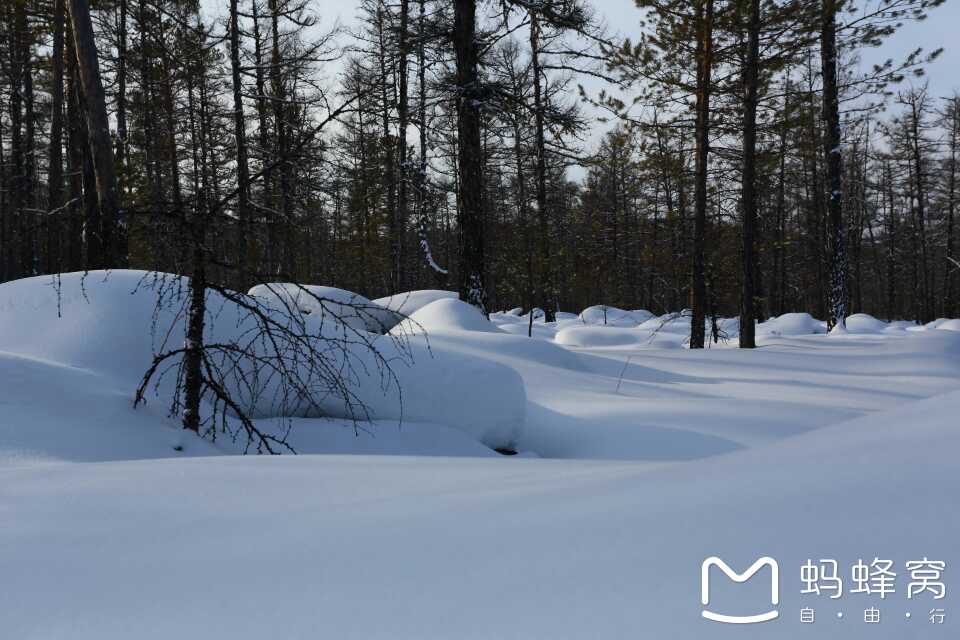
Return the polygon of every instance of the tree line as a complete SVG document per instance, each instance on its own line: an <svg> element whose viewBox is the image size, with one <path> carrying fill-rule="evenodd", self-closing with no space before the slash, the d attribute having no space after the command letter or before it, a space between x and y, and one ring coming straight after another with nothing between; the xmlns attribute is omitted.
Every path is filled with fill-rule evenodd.
<svg viewBox="0 0 960 640"><path fill-rule="evenodd" d="M10 0L0 13L0 281L50 273L128 267L191 276L195 295L192 332L202 337L203 299L209 289L241 292L264 282L321 283L373 297L419 288L450 288L486 312L500 308L540 309L546 318L597 303L662 312L690 310L692 348L710 340L711 317L740 315L740 346L752 347L754 322L790 311L807 311L836 325L855 312L922 321L958 315L960 279L955 224L959 95L933 96L922 79L923 65L939 53L921 51L874 66L860 63L864 51L879 46L905 21L922 19L943 0L636 0L643 37L630 42L614 35L586 0L360 0L351 27L334 26L310 0L228 0L215 9L188 0Z"/></svg>

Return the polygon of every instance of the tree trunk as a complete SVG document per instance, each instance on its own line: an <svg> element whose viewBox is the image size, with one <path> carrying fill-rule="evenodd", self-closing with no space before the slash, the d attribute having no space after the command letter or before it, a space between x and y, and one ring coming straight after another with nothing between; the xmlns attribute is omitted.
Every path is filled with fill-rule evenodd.
<svg viewBox="0 0 960 640"><path fill-rule="evenodd" d="M237 280L240 290L246 290L250 284L249 251L249 219L250 179L242 89L240 58L240 41L238 0L230 0L230 53L234 114L234 135L237 154L237 177L239 190L237 214L239 231L238 236L237 263Z"/></svg>
<svg viewBox="0 0 960 640"><path fill-rule="evenodd" d="M920 307L921 313L917 319L924 323L934 320L932 305L932 299L928 265L926 227L926 187L924 179L922 151L920 146L921 140L921 127L922 107L920 103L922 97L915 94L911 96L911 150L914 167L914 174L917 206L916 210L918 234L919 252L920 291L921 303Z"/></svg>
<svg viewBox="0 0 960 640"><path fill-rule="evenodd" d="M837 63L836 24L838 0L822 0L821 31L821 57L823 84L823 96L822 105L825 127L823 145L827 164L828 208L828 221L831 248L830 277L831 287L828 314L828 326L845 328L847 299L846 262L843 223L843 165Z"/></svg>
<svg viewBox="0 0 960 640"><path fill-rule="evenodd" d="M486 314L487 293L485 287L484 241L483 174L483 150L481 142L481 108L483 93L479 85L477 44L475 40L476 0L454 0L454 27L453 34L457 73L456 82L459 95L457 102L458 130L458 156L460 195L459 243L460 247L460 298Z"/></svg>
<svg viewBox="0 0 960 640"><path fill-rule="evenodd" d="M757 305L755 287L756 263L754 242L757 212L756 181L756 125L758 90L760 0L750 0L750 21L748 31L748 52L744 74L744 87L742 191L741 195L743 212L742 231L742 284L739 342L740 348L755 348L756 309Z"/></svg>
<svg viewBox="0 0 960 640"><path fill-rule="evenodd" d="M954 285L960 266L953 262L956 258L955 245L955 215L957 196L957 175L958 147L960 147L960 97L951 98L949 123L950 129L948 145L949 153L949 166L947 183L947 204L946 255L947 259L946 274L944 281L944 315L948 317L956 317L958 312L957 301L957 291Z"/></svg>
<svg viewBox="0 0 960 640"><path fill-rule="evenodd" d="M117 66L117 109L116 114L117 126L116 162L118 174L118 188L122 199L126 194L125 190L127 177L127 135L128 131L127 120L127 99L126 95L127 75L127 16L128 4L127 0L120 0L119 5L118 45Z"/></svg>
<svg viewBox="0 0 960 640"><path fill-rule="evenodd" d="M690 349L704 348L705 338L706 282L705 277L705 233L706 229L710 103L713 44L713 22L714 0L697 0L696 16L697 42L696 122L695 127L696 144L695 157L695 198L693 260L691 298L692 317L691 322Z"/></svg>
<svg viewBox="0 0 960 640"><path fill-rule="evenodd" d="M51 84L51 117L48 162L48 194L47 213L45 222L46 240L46 269L49 274L61 271L60 243L61 239L60 228L64 213L61 209L64 203L63 164L63 121L64 99L64 56L65 4L64 0L55 0L53 11L53 38L51 56L52 69Z"/></svg>
<svg viewBox="0 0 960 640"><path fill-rule="evenodd" d="M68 226L66 236L67 267L69 271L78 271L84 268L83 248L84 244L83 222L84 218L84 177L85 157L89 156L89 146L86 138L82 112L83 108L82 94L80 90L73 45L73 36L65 33L64 52L65 71L68 91L65 97L67 104L69 197L71 203L68 209ZM99 234L92 233L87 237L99 240Z"/></svg>
<svg viewBox="0 0 960 640"><path fill-rule="evenodd" d="M403 240L408 216L408 192L407 141L406 141L409 116L408 64L409 60L409 0L399 0L400 20L398 39L399 66L398 73L399 77L398 116L398 136L397 134L399 178L397 186L396 235L396 246L394 250L394 286L397 291L405 289Z"/></svg>
<svg viewBox="0 0 960 640"><path fill-rule="evenodd" d="M546 162L544 108L540 54L541 23L538 14L534 11L529 11L530 25L531 71L533 77L535 128L536 176L536 191L538 234L538 255L537 264L539 272L539 300L544 312L546 322L554 322L556 315L556 304L554 297L551 258L549 221L547 209L546 182Z"/></svg>
<svg viewBox="0 0 960 640"><path fill-rule="evenodd" d="M89 7L88 0L70 0L71 12L79 74L82 83L89 139L96 181L100 213L100 231L103 253L99 267L122 266L125 256L125 249L118 245L118 223L122 214L120 207L115 166L104 93Z"/></svg>

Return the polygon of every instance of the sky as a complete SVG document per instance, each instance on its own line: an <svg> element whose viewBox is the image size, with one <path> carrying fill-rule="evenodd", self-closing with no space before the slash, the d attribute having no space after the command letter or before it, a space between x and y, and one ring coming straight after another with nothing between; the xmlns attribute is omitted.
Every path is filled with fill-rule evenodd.
<svg viewBox="0 0 960 640"><path fill-rule="evenodd" d="M900 58L920 45L929 51L942 47L946 48L940 58L926 69L933 95L947 95L955 90L960 91L960 46L953 40L960 32L960 0L946 0L942 6L932 11L929 18L925 21L908 23L880 48L864 51L865 62L880 62L889 58ZM632 0L591 0L591 4L604 16L611 31L635 38L640 33L639 22L641 14ZM315 0L318 13L330 22L337 17L345 24L351 23L357 11L358 3L347 0Z"/></svg>
<svg viewBox="0 0 960 640"><path fill-rule="evenodd" d="M960 45L954 40L960 33L960 0L947 0L942 6L932 11L928 19L921 22L908 23L880 48L864 52L864 61L872 63L881 62L889 58L898 59L921 45L928 52L944 46L945 50L937 61L927 69L932 95L946 95L955 90L960 91ZM620 31L623 35L634 36L639 33L638 21L641 14L632 0L592 0L593 6L607 18L608 25Z"/></svg>
<svg viewBox="0 0 960 640"><path fill-rule="evenodd" d="M960 44L954 41L960 31L960 0L945 0L944 4L931 12L927 20L919 22L908 22L879 48L863 50L862 55L864 62L870 64L883 62L889 58L896 60L901 58L918 47L923 47L925 51L932 51L943 46L944 51L938 59L926 68L926 78L929 83L931 96L945 96L960 90ZM640 32L641 11L637 9L633 0L588 0L605 20L611 33L636 39ZM313 0L313 7L321 20L319 27L329 27L337 21L346 26L354 25L359 3L353 0ZM599 124L592 129L587 141L588 150L611 125ZM226 0L202 0L206 10L216 15ZM589 90L598 90L602 86L596 83L586 83ZM577 178L582 176L582 170L575 169L571 173L571 177ZM328 75L333 76L337 70L331 70ZM875 3L881 0L868 0Z"/></svg>

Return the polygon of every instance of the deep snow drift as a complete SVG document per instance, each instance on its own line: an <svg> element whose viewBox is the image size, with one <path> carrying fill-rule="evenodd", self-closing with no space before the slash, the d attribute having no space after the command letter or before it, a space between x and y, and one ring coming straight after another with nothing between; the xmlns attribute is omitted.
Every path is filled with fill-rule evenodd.
<svg viewBox="0 0 960 640"><path fill-rule="evenodd" d="M167 413L171 385L162 384L145 408L132 409L132 395L154 352L182 342L184 280L175 279L161 308L142 272L63 276L59 299L49 277L0 284L0 635L5 638L439 638L835 638L947 637L958 629L950 605L958 564L960 448L960 321L944 319L922 326L852 315L846 333L826 335L825 324L805 314L786 314L758 326L758 350L737 350L735 318L719 322L726 340L697 353L684 349L689 317L595 307L548 324L535 315L531 340L523 309L483 316L448 292L414 292L375 302L333 288L276 286L253 293L319 336L361 336L390 356L399 387L360 367L351 379L375 421L352 425L331 393L320 404L329 414L293 417L291 445L301 456L237 456L235 443L185 438ZM765 625L731 628L701 619L699 563L718 554L740 571L762 555L775 556L781 566L781 618ZM836 558L847 577L852 563L877 557L896 561L898 592L884 600L848 592L842 600L800 594L799 569L808 558ZM903 562L927 558L946 561L947 600L907 599ZM248 321L228 301L212 299L208 338L235 338ZM812 633L797 621L802 606L816 607L818 618ZM934 605L947 608L946 626L931 627L925 617ZM883 624L867 625L859 618L868 605L883 609ZM339 356L370 364L366 350L352 347ZM278 423L273 406L256 421L266 429ZM515 447L520 456L500 456L493 447ZM746 597L765 594L748 583Z"/></svg>

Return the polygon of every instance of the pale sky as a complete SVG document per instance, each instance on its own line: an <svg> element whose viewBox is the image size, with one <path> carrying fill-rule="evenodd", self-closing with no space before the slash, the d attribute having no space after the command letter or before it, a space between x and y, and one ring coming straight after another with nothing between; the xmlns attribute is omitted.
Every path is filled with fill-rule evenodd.
<svg viewBox="0 0 960 640"><path fill-rule="evenodd" d="M920 45L929 52L943 46L945 50L939 59L927 67L926 77L930 84L930 93L934 96L945 96L960 90L960 32L960 0L946 0L942 6L932 11L928 19L921 22L908 22L880 48L864 50L861 55L866 63L878 63L890 58L899 59ZM641 15L633 0L590 0L592 4L604 18L611 33L636 39L640 32L639 24ZM352 0L313 0L313 8L321 19L319 27L328 28L337 21L348 26L354 23L359 3ZM226 10L226 0L201 0L208 13L222 15ZM610 125L600 124L594 128L589 138L594 143ZM590 90L599 89L602 85L593 82L587 83ZM333 77L337 70L329 69L326 75ZM573 171L576 177L581 171Z"/></svg>
<svg viewBox="0 0 960 640"><path fill-rule="evenodd" d="M927 69L933 95L945 95L960 88L960 31L960 0L947 0L942 6L932 11L929 18L925 21L908 23L880 49L864 51L866 62L879 62L891 57L895 59L920 46L929 51L942 47L946 48L941 57ZM591 4L603 15L612 31L635 38L639 31L640 12L632 0L592 0ZM338 17L345 24L351 23L357 11L357 3L349 0L315 0L319 15L324 16L324 22L329 24Z"/></svg>

